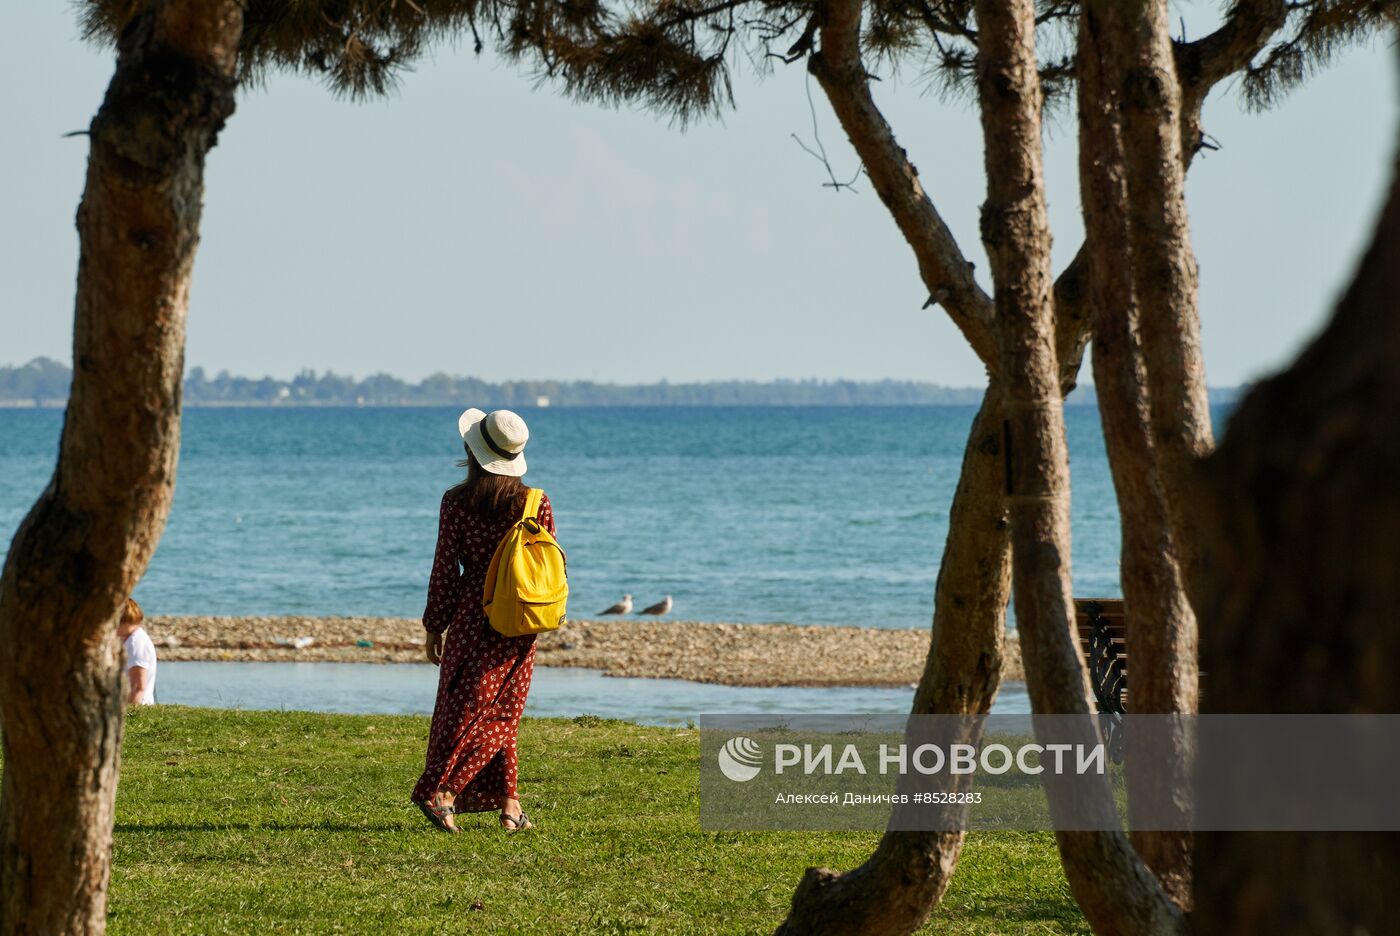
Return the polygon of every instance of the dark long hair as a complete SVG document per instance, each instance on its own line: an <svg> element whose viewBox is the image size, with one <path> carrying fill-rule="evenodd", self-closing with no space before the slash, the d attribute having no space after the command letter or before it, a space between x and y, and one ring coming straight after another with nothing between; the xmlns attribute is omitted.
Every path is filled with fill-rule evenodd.
<svg viewBox="0 0 1400 936"><path fill-rule="evenodd" d="M468 512L493 523L518 520L525 505L527 487L518 477L499 475L485 472L468 448L466 458L458 461L458 466L467 468L467 477L452 489L453 494L458 498Z"/></svg>

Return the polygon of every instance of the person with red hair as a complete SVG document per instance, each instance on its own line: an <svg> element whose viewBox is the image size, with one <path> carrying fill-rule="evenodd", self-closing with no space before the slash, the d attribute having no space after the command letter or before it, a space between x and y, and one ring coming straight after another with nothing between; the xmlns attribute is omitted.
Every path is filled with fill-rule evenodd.
<svg viewBox="0 0 1400 936"><path fill-rule="evenodd" d="M129 597L123 608L117 635L122 639L125 658L124 671L128 677L129 685L126 701L130 705L154 704L155 700L155 690L157 659L155 646L143 627L144 615L138 603Z"/></svg>

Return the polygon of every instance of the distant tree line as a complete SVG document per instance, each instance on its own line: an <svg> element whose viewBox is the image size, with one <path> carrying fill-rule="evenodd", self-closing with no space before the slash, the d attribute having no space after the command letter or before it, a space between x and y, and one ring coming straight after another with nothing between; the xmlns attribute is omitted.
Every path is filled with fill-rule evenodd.
<svg viewBox="0 0 1400 936"><path fill-rule="evenodd" d="M71 379L71 371L67 366L48 358L40 357L20 366L0 366L0 402L26 402L41 404L65 401L68 396Z"/></svg>
<svg viewBox="0 0 1400 936"><path fill-rule="evenodd" d="M223 370L211 378L202 367L194 367L184 381L184 403L195 406L240 405L398 406L471 404L484 407L583 406L817 406L864 405L977 405L984 390L911 381L781 380L767 382L735 381L626 385L585 381L528 380L493 383L474 378L434 374L416 384L383 373L359 380L329 371L304 370L290 380L234 376ZM67 399L72 370L49 358L38 358L20 366L0 366L0 403L55 406ZM1095 404L1093 387L1080 387L1068 400L1069 404ZM1238 394L1238 388L1222 388L1211 391L1212 402L1231 402Z"/></svg>

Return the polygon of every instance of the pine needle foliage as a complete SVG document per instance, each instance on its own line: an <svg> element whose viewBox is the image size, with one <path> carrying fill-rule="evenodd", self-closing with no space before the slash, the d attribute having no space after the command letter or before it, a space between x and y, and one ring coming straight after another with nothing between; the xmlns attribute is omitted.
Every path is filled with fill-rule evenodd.
<svg viewBox="0 0 1400 936"><path fill-rule="evenodd" d="M1242 91L1245 101L1252 109L1261 110L1274 106L1289 92L1332 63L1339 54L1347 48L1368 41L1378 33L1400 27L1400 3L1395 0L1300 0L1288 3L1288 20L1279 38L1242 72Z"/></svg>
<svg viewBox="0 0 1400 936"><path fill-rule="evenodd" d="M434 45L470 38L476 53L489 47L563 85L567 93L608 103L635 102L688 119L733 103L723 59L706 53L694 34L700 27L697 19L662 16L651 20L633 16L619 5L610 8L595 0L248 0L239 59L241 81L255 86L277 71L320 78L335 94L361 101L393 92L404 73ZM86 39L111 46L147 0L88 0L80 5L82 31Z"/></svg>
<svg viewBox="0 0 1400 936"><path fill-rule="evenodd" d="M390 94L403 74L435 44L470 38L478 54L488 46L574 97L611 105L640 104L683 124L733 105L732 73L744 62L761 75L778 63L797 63L818 50L823 0L248 0L240 62L243 81L258 84L275 71L318 77L336 94L359 100ZM1219 33L1194 42L1176 41L1177 56L1184 69L1200 68L1202 57L1231 43L1230 36L1267 23L1266 43L1244 43L1248 53L1225 68L1239 72L1244 100L1254 108L1266 108L1334 59L1338 52L1400 22L1400 0L1230 0ZM868 67L892 73L910 67L940 97L970 97L974 82L978 36L972 0L866 0L862 43ZM1037 0L1037 39L1047 108L1070 101L1073 88L1079 7L1077 0ZM80 0L83 31L92 40L111 44L146 0Z"/></svg>

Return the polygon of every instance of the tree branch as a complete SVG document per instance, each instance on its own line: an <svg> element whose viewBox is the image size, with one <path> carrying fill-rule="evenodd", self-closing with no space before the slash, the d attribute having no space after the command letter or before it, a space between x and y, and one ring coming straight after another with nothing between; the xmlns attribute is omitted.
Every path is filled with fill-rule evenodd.
<svg viewBox="0 0 1400 936"><path fill-rule="evenodd" d="M941 303L988 369L995 365L994 309L990 296L977 284L971 266L919 181L918 172L873 100L860 53L861 0L827 0L820 28L820 50L809 58L808 68L823 88L877 192L915 254L921 277L933 302Z"/></svg>
<svg viewBox="0 0 1400 936"><path fill-rule="evenodd" d="M1192 43L1177 43L1174 48L1179 80L1182 84L1181 121L1181 156L1184 168L1189 168L1195 154L1205 147L1205 136L1201 127L1201 110L1205 98L1214 86L1247 66L1284 24L1288 11L1285 0L1239 0L1226 23L1214 32ZM1083 245L1054 283L1057 320L1057 350L1060 360L1062 388L1066 395L1073 387L1092 328L1094 314L1089 302L1088 261Z"/></svg>
<svg viewBox="0 0 1400 936"><path fill-rule="evenodd" d="M1226 20L1217 30L1194 42L1173 42L1173 51L1177 75L1181 88L1181 120L1184 155L1188 161L1206 142L1200 118L1205 98L1218 83L1246 68L1286 23L1290 5L1284 0L1237 0Z"/></svg>
<svg viewBox="0 0 1400 936"><path fill-rule="evenodd" d="M1202 97L1219 82L1245 68L1285 24L1289 10L1286 0L1237 0L1225 22L1216 30L1196 41L1173 43L1176 68L1185 92L1198 91Z"/></svg>

